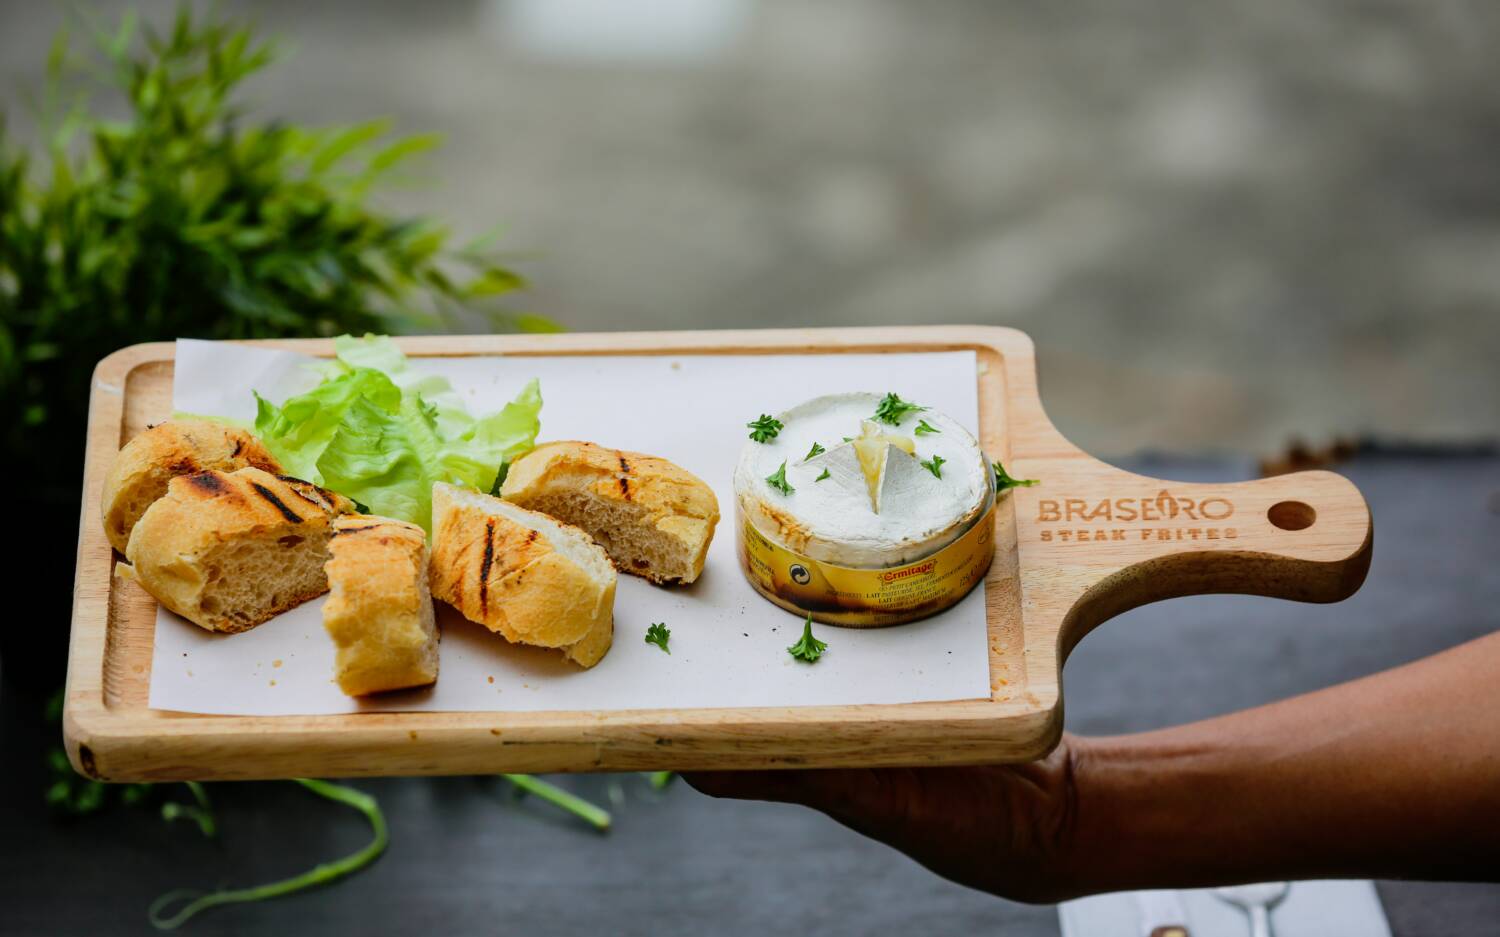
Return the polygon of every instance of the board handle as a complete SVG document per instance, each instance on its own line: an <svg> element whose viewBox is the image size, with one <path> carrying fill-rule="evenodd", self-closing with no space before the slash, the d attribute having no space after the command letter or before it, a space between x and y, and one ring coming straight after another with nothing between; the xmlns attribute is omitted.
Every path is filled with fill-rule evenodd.
<svg viewBox="0 0 1500 937"><path fill-rule="evenodd" d="M1360 587L1369 569L1373 539L1371 516L1364 498L1350 480L1329 471L1308 471L1245 482L1210 484L1168 482L1100 466L1106 470L1075 487L1094 493L1088 499L1049 495L1043 487L1018 491L1018 524L1028 567L1071 571L1073 602L1059 603L1065 610L1059 633L1064 654L1089 630L1113 616L1143 604L1180 596L1216 593L1250 594L1323 604L1348 598Z"/></svg>

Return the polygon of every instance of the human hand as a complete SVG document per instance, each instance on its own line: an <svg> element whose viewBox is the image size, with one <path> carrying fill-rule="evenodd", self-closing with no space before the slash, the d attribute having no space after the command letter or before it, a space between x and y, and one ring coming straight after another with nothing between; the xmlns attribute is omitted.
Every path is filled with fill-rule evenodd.
<svg viewBox="0 0 1500 937"><path fill-rule="evenodd" d="M1295 698L1182 726L1110 738L1065 737L1049 756L1032 764L985 767L689 773L686 780L712 796L805 804L897 849L949 880L1017 900L1045 903L1097 892L1316 878L1417 878L1500 882L1500 738L1493 715L1500 678L1500 632L1402 667Z"/></svg>
<svg viewBox="0 0 1500 937"><path fill-rule="evenodd" d="M1020 765L961 767L807 770L687 773L683 776L695 788L714 797L796 803L821 811L852 829L903 852L932 871L958 883L1023 902L1054 902L1082 893L1075 850L1076 778L1084 748L1080 740L1066 735L1056 749L1041 761Z"/></svg>

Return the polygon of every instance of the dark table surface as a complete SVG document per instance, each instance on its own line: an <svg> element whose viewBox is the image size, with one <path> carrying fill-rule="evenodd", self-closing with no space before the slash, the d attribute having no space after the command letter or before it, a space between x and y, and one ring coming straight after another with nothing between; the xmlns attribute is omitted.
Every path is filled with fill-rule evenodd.
<svg viewBox="0 0 1500 937"><path fill-rule="evenodd" d="M562 777L559 783L614 807L615 830L601 836L534 799L516 802L504 780L488 778L389 779L357 783L378 796L391 824L391 848L371 869L335 886L270 902L209 911L186 926L190 934L361 933L658 934L1058 934L1055 908L1005 902L946 883L902 857L800 807L711 801L679 783L658 794L636 775ZM1364 590L1343 604L1321 607L1242 597L1185 598L1136 610L1102 626L1076 650L1064 671L1068 729L1090 735L1149 729L1223 713L1368 674L1500 629L1500 456L1367 453L1340 468L1364 490L1376 514L1376 557ZM286 783L213 785L221 838L206 841L190 823L162 823L154 803L187 794L180 784L156 793L150 806L117 806L77 820L58 820L42 806L42 753L57 737L41 718L42 696L21 686L12 667L0 693L0 934L150 934L144 912L151 898L171 888L254 883L289 874L361 846L368 835L359 816ZM1500 885L1382 882L1378 887L1397 937L1500 934ZM1141 458L1127 467L1168 478L1204 480L1249 477L1248 461Z"/></svg>

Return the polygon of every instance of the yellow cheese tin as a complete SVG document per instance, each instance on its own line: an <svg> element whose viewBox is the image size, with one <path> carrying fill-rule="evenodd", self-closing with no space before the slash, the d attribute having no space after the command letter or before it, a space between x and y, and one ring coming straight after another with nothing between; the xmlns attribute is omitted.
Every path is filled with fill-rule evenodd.
<svg viewBox="0 0 1500 937"><path fill-rule="evenodd" d="M927 555L894 567L872 568L844 567L809 558L784 545L775 535L756 528L736 499L736 527L740 564L748 582L765 598L783 608L822 623L852 627L876 627L906 623L933 615L954 605L986 576L993 558L995 495L992 482L984 508L975 521L953 541Z"/></svg>

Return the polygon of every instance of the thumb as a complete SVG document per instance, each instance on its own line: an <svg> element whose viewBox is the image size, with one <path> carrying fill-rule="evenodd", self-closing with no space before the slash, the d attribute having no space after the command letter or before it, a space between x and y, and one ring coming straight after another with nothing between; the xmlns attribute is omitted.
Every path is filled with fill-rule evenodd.
<svg viewBox="0 0 1500 937"><path fill-rule="evenodd" d="M800 769L773 771L768 770L695 772L682 775L689 784L701 792L719 798L794 803L818 810L848 822L855 819L869 820L889 814L893 804L910 798L911 771L899 769Z"/></svg>
<svg viewBox="0 0 1500 937"><path fill-rule="evenodd" d="M755 770L751 771L706 771L682 773L682 778L699 792L715 798L793 803L805 804L808 793L805 775L811 772L797 770L779 771Z"/></svg>

